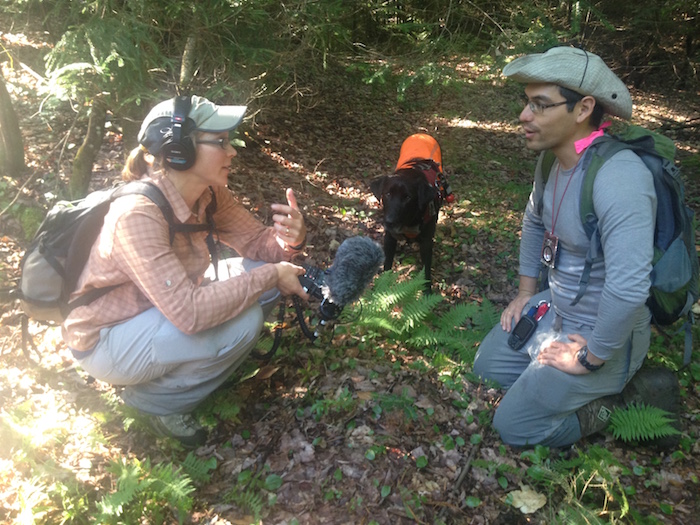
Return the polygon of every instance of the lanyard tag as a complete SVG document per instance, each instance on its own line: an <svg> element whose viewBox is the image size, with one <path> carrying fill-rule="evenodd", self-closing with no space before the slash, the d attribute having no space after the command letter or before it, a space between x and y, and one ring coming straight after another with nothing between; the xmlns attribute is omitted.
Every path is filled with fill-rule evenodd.
<svg viewBox="0 0 700 525"><path fill-rule="evenodd" d="M541 262L548 267L552 269L555 268L558 251L558 237L549 231L545 231L544 236L541 253Z"/></svg>

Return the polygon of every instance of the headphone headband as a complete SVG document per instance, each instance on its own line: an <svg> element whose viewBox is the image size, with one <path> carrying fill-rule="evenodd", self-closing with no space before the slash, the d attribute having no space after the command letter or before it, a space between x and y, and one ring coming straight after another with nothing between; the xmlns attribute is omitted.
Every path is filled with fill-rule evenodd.
<svg viewBox="0 0 700 525"><path fill-rule="evenodd" d="M173 138L173 142L180 142L183 137L183 126L184 126L191 107L191 96L176 96L174 102L173 114L171 119Z"/></svg>
<svg viewBox="0 0 700 525"><path fill-rule="evenodd" d="M171 119L171 137L163 144L163 151L165 163L171 168L178 171L183 171L188 169L194 165L195 159L195 149L193 141L189 134L193 130L191 125L188 126L188 117L191 107L191 96L178 96L174 98L173 107L173 113Z"/></svg>

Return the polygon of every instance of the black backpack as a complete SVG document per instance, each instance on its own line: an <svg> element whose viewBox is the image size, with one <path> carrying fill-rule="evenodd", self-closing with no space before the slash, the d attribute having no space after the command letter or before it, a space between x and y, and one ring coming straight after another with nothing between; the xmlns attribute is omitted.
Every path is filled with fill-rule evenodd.
<svg viewBox="0 0 700 525"><path fill-rule="evenodd" d="M184 224L175 222L172 207L159 188L152 183L144 181L133 181L111 189L92 192L83 199L72 202L59 202L49 212L37 231L21 262L19 285L17 291L23 310L27 316L38 321L52 321L61 324L73 308L91 303L119 285L94 289L70 302L70 296L76 288L78 280L87 262L91 249L99 234L112 201L124 195L137 194L146 196L159 207L170 227L170 243L176 232L209 231L207 242L215 269L217 265L215 231L213 216L216 209L215 195L212 189L212 200L206 210L207 224Z"/></svg>

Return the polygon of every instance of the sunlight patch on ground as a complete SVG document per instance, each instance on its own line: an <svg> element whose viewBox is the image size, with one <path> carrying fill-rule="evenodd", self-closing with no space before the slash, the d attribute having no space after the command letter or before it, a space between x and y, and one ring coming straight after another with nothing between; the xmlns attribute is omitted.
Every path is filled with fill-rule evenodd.
<svg viewBox="0 0 700 525"><path fill-rule="evenodd" d="M17 45L31 47L35 49L48 48L52 47L46 42L42 41L42 38L46 38L44 34L40 39L30 34L20 33L10 33L0 32L0 40L7 45Z"/></svg>
<svg viewBox="0 0 700 525"><path fill-rule="evenodd" d="M456 128L485 130L496 131L507 133L515 133L519 132L520 127L516 120L513 125L513 123L502 121L487 122L481 121L474 121L470 119L462 118L456 117L458 118L446 119L441 119L446 126Z"/></svg>

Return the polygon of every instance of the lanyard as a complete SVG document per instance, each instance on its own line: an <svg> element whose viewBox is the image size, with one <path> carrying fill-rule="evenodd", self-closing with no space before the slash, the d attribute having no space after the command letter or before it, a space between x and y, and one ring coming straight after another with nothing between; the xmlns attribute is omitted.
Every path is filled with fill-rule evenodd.
<svg viewBox="0 0 700 525"><path fill-rule="evenodd" d="M563 193L556 211L556 216L554 213L555 202L559 171L560 171L561 161L559 163L557 167L557 173L555 177L555 182L552 200L553 201L552 208L553 218L552 223L551 234L554 235L555 228L563 201L566 193L576 171L579 162L582 157L579 157L566 185Z"/></svg>

